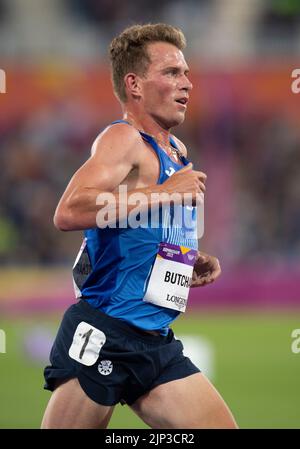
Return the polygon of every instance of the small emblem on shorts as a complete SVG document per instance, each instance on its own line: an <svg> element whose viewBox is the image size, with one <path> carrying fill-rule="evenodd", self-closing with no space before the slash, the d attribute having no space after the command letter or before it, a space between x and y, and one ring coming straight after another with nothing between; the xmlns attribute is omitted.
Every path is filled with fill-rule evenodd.
<svg viewBox="0 0 300 449"><path fill-rule="evenodd" d="M112 372L113 368L113 365L111 361L109 360L102 360L98 365L98 370L100 374L104 375L108 375Z"/></svg>

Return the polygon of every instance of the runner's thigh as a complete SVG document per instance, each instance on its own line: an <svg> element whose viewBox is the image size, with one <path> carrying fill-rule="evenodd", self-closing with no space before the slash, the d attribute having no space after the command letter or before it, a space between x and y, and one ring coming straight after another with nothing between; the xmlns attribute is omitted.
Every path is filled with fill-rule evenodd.
<svg viewBox="0 0 300 449"><path fill-rule="evenodd" d="M46 409L41 427L43 429L89 429L106 428L108 424L114 408L113 406L104 406L95 402L88 397L82 389L77 379L73 378L60 384L53 392Z"/></svg>
<svg viewBox="0 0 300 449"><path fill-rule="evenodd" d="M202 373L197 373L184 378L159 385L138 399L132 406L132 408L142 420L152 428L238 428L230 411L222 398L214 387Z"/></svg>

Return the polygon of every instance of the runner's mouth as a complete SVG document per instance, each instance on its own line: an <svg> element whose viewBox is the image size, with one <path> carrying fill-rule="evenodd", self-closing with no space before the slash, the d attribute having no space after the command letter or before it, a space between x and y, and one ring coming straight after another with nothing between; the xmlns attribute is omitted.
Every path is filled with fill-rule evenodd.
<svg viewBox="0 0 300 449"><path fill-rule="evenodd" d="M180 104L185 105L187 105L188 101L188 98L187 97L183 97L181 98L175 100L175 101Z"/></svg>

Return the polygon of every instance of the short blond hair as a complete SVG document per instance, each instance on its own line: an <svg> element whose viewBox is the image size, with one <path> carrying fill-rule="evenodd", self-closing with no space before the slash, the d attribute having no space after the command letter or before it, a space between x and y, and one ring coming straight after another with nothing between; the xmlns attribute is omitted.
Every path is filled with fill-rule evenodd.
<svg viewBox="0 0 300 449"><path fill-rule="evenodd" d="M186 46L186 40L184 34L180 29L164 23L155 24L135 25L127 28L119 35L113 39L110 45L109 50L112 74L112 80L114 91L117 97L123 102L127 100L124 81L125 75L130 72L134 72L143 76L146 72L149 64L151 62L147 51L147 44L154 42L165 42L175 45L179 50L183 50Z"/></svg>

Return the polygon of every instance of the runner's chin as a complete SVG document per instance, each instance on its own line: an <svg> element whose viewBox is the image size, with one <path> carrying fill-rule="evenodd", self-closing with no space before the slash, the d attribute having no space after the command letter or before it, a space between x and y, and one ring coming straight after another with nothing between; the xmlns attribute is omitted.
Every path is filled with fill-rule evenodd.
<svg viewBox="0 0 300 449"><path fill-rule="evenodd" d="M169 125L170 128L175 127L183 123L185 119L185 114L186 110L181 109L179 109L175 112L177 113L174 113Z"/></svg>

